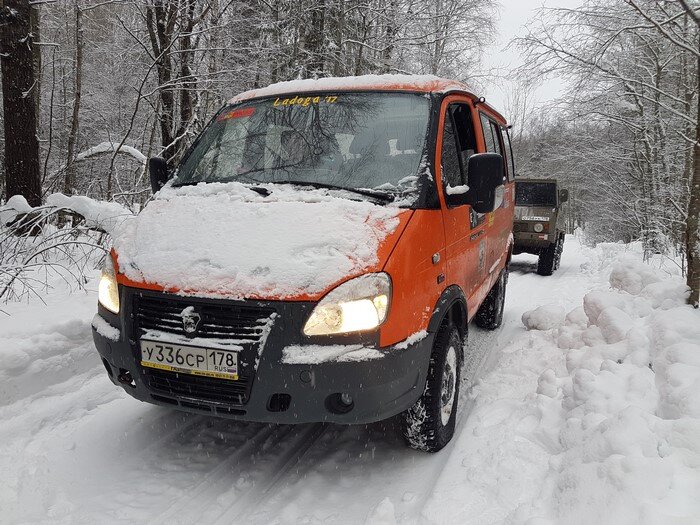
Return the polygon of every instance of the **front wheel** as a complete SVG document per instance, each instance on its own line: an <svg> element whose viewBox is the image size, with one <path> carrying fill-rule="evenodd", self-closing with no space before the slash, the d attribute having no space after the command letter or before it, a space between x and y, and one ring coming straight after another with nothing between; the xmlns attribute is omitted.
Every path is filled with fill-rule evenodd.
<svg viewBox="0 0 700 525"><path fill-rule="evenodd" d="M402 413L402 430L404 438L409 446L416 449L435 453L449 443L454 433L457 408L458 404L462 347L463 341L458 329L446 321L441 327L434 342L427 379L423 395L411 408Z"/></svg>

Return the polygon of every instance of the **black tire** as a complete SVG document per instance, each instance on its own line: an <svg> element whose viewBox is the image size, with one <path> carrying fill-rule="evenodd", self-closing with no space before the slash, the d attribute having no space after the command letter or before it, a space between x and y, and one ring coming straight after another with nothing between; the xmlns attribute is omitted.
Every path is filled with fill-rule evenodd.
<svg viewBox="0 0 700 525"><path fill-rule="evenodd" d="M557 248L555 262L555 270L559 269L564 246L565 234L561 233L559 236L557 242Z"/></svg>
<svg viewBox="0 0 700 525"><path fill-rule="evenodd" d="M551 244L540 252L538 261L537 274L544 276L550 276L555 269L557 246L557 242Z"/></svg>
<svg viewBox="0 0 700 525"><path fill-rule="evenodd" d="M449 443L454 434L459 394L459 386L461 375L462 338L457 328L448 322L444 322L436 336L430 360L430 365L423 395L412 407L401 414L403 436L407 444L414 449L430 452L437 452Z"/></svg>
<svg viewBox="0 0 700 525"><path fill-rule="evenodd" d="M494 330L500 327L502 323L506 291L508 276L507 269L504 269L477 312L474 319L477 327L489 330Z"/></svg>

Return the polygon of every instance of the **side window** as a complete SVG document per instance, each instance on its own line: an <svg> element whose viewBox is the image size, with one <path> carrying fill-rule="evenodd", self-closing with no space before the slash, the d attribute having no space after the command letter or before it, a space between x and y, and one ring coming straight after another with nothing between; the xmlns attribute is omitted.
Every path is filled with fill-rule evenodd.
<svg viewBox="0 0 700 525"><path fill-rule="evenodd" d="M441 168L443 184L448 184L453 187L458 186L463 184L461 175L459 159L458 155L456 138L451 114L451 109L449 107L445 117L442 141Z"/></svg>
<svg viewBox="0 0 700 525"><path fill-rule="evenodd" d="M500 127L496 122L490 121L492 133L494 138L496 148L495 152L501 155L503 159L504 164L503 164L505 173L504 174L506 179L509 179L509 172L508 163L509 155L506 153L503 139L502 138Z"/></svg>
<svg viewBox="0 0 700 525"><path fill-rule="evenodd" d="M467 168L469 158L476 153L476 139L469 106L462 104L457 104L453 106L453 114L458 142L458 147L459 155L463 170L464 180L467 181Z"/></svg>
<svg viewBox="0 0 700 525"><path fill-rule="evenodd" d="M496 146L497 142L493 134L493 129L490 120L484 114L480 114L480 118L485 142L486 146L486 152L495 153L501 153L498 151Z"/></svg>
<svg viewBox="0 0 700 525"><path fill-rule="evenodd" d="M510 168L511 180L515 178L515 174L516 174L514 161L513 150L509 132L507 128L503 131L505 136L509 154L510 164Z"/></svg>

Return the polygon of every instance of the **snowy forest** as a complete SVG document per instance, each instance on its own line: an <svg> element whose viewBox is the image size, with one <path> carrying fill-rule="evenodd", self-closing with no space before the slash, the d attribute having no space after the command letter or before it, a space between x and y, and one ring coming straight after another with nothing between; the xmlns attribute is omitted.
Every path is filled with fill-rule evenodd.
<svg viewBox="0 0 700 525"><path fill-rule="evenodd" d="M36 1L4 0L0 13L4 108L0 130L0 186L5 199L20 193L35 207L48 194L59 192L117 201L133 209L150 198L145 159L159 154L175 164L211 115L233 94L282 80L382 73L432 74L464 81L478 93L492 73L482 68L483 51L494 37L494 24L503 6L492 0L318 0L298 2L274 1L178 0ZM572 196L568 212L569 228L584 227L592 242L642 239L647 255L661 253L680 258L684 273L697 255L697 173L698 14L686 1L630 0L613 2L590 0L573 9L542 8L528 24L529 32L511 43L523 54L522 65L504 78L513 86L503 111L513 126L519 176L555 176L570 186ZM566 80L566 95L545 107L534 105L532 95L541 77L549 75ZM691 270L688 282L697 290L697 270Z"/></svg>

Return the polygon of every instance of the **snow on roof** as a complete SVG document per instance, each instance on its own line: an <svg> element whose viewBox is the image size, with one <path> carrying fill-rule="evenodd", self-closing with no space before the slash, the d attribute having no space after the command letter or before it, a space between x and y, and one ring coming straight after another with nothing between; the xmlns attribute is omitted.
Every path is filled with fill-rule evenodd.
<svg viewBox="0 0 700 525"><path fill-rule="evenodd" d="M229 103L232 104L255 98L294 93L325 91L365 90L408 90L424 92L470 91L466 85L458 81L446 79L432 75L382 74L384 75L371 75L340 77L332 77L317 79L301 79L276 83L262 88L246 91L230 99Z"/></svg>

